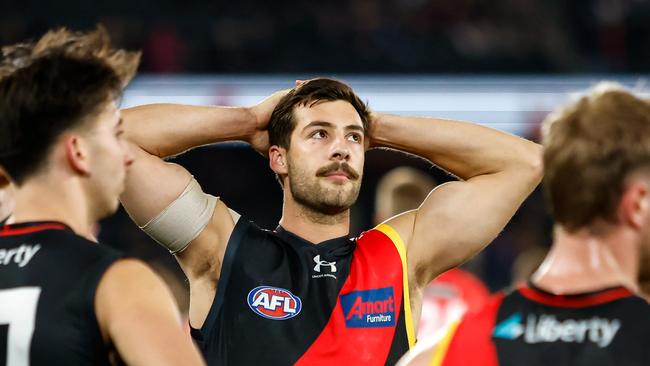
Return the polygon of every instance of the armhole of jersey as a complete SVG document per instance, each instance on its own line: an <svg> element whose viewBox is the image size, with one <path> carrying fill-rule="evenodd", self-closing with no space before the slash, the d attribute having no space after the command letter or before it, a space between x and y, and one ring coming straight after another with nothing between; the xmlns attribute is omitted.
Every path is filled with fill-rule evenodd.
<svg viewBox="0 0 650 366"><path fill-rule="evenodd" d="M448 329L445 335L435 347L431 361L428 366L440 366L442 365L452 340L461 321L457 320L450 324Z"/></svg>
<svg viewBox="0 0 650 366"><path fill-rule="evenodd" d="M376 229L388 236L395 246L399 254L402 263L403 281L403 299L406 331L410 350L415 346L415 332L414 328L410 298L408 272L406 250L404 243L398 232L390 226L386 224L381 224L376 227Z"/></svg>
<svg viewBox="0 0 650 366"><path fill-rule="evenodd" d="M214 300L211 306L205 321L201 328L197 330L201 336L203 342L209 337L211 331L214 327L217 317L224 300L229 280L232 270L233 263L240 243L249 225L249 221L241 217L237 222L229 239L227 245L223 260Z"/></svg>

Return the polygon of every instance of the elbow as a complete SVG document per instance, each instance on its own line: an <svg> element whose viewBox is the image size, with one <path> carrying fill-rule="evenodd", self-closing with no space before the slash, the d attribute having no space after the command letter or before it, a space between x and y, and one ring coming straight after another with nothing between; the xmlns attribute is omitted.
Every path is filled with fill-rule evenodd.
<svg viewBox="0 0 650 366"><path fill-rule="evenodd" d="M541 182L544 174L543 157L543 147L538 144L530 142L529 152L526 156L524 163L525 168L529 175L534 188L536 186Z"/></svg>
<svg viewBox="0 0 650 366"><path fill-rule="evenodd" d="M533 147L531 148L532 152L529 160L530 160L528 164L530 168L529 168L535 179L535 183L539 183L544 175L544 149L542 145L533 143Z"/></svg>

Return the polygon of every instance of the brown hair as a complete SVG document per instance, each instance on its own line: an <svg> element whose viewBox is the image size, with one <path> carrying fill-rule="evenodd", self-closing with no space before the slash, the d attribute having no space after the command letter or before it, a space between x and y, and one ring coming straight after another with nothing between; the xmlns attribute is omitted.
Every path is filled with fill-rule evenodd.
<svg viewBox="0 0 650 366"><path fill-rule="evenodd" d="M118 97L135 73L139 62L140 54L111 48L110 39L105 29L99 26L95 31L84 33L61 29L50 31L36 42L19 44L2 48L3 58L0 64L0 164L15 183L20 184L43 165L49 151L57 138L64 132L80 125L109 101Z"/></svg>
<svg viewBox="0 0 650 366"><path fill-rule="evenodd" d="M290 145L290 137L296 125L293 111L296 106L312 106L320 102L341 100L349 102L355 109L361 118L364 129L367 131L370 117L370 112L367 105L357 96L349 86L337 80L326 78L316 78L305 82L289 91L279 102L272 113L268 127L270 144L279 146L288 149Z"/></svg>
<svg viewBox="0 0 650 366"><path fill-rule="evenodd" d="M545 195L555 220L570 232L591 224L596 218L612 222L616 220L616 210L621 198L626 178L633 172L650 165L650 103L635 96L621 87L610 83L602 83L575 103L557 111L548 116L543 125L544 132L543 136L545 175L543 186Z"/></svg>

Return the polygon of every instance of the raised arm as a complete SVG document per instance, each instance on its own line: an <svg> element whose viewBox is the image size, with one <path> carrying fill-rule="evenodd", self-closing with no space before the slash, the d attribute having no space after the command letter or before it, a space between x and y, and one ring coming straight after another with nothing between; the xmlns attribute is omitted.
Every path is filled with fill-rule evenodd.
<svg viewBox="0 0 650 366"><path fill-rule="evenodd" d="M241 140L249 143L260 152L266 153L268 146L266 124L275 105L281 94L277 93L252 108L208 107L165 104L150 105L127 109L122 112L126 136L131 141L135 159L129 170L125 190L120 199L136 224L142 227L159 218L162 212L180 199L181 194L188 191L193 178L186 169L176 164L165 162L162 158L180 153L197 146L225 141ZM195 327L201 326L212 302L226 245L235 224L231 213L224 203L202 193L200 189L192 191L192 197L204 197L206 214L210 216L203 227L191 228L199 231L184 249L175 255L190 282L191 297L190 322Z"/></svg>
<svg viewBox="0 0 650 366"><path fill-rule="evenodd" d="M172 104L150 104L122 110L128 138L141 148L151 154L162 158L171 156L199 146L221 142L238 140L247 141L257 130L258 122L252 108L208 106L196 106Z"/></svg>
<svg viewBox="0 0 650 366"><path fill-rule="evenodd" d="M135 162L131 168L124 193L121 198L124 205L136 223L142 226L157 215L182 193L191 178L190 174L182 167L161 160L199 146L226 141L252 141L256 134L258 122L254 109L210 106L195 106L168 104L153 104L126 109L122 111L126 136L133 145Z"/></svg>
<svg viewBox="0 0 650 366"><path fill-rule="evenodd" d="M390 219L388 223L400 233L407 246L409 274L420 288L444 271L460 264L473 256L490 243L503 228L523 201L537 185L542 177L541 146L527 140L502 132L471 123L431 118L405 117L383 114L376 114L373 119L369 133L371 146L393 148L421 156L460 178L460 180L441 185L432 192L418 209Z"/></svg>

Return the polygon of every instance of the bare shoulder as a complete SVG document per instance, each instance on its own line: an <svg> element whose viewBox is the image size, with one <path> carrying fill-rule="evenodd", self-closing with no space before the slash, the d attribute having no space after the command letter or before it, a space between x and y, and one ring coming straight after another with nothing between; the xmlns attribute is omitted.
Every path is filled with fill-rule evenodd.
<svg viewBox="0 0 650 366"><path fill-rule="evenodd" d="M112 331L125 315L124 311L139 313L149 312L153 309L158 309L167 314L175 314L175 304L170 293L160 278L142 261L134 259L123 259L115 262L106 270L99 283L95 295L95 309L98 322L104 339L109 340L113 338Z"/></svg>
<svg viewBox="0 0 650 366"><path fill-rule="evenodd" d="M139 306L140 300L144 299L148 300L143 305L148 306L152 303L156 303L174 308L174 304L171 295L163 282L144 262L136 259L123 259L117 261L109 267L102 277L96 291L95 302L98 314L110 314L110 312L104 311L98 311L110 307L125 307L133 305Z"/></svg>
<svg viewBox="0 0 650 366"><path fill-rule="evenodd" d="M419 239L416 235L418 232L436 227L443 227L447 225L446 220L453 220L458 216L458 211L447 203L449 199L457 198L459 194L463 193L464 182L457 182L455 181L442 184L435 188L428 196L419 208L401 213L383 222L392 227L400 236L406 246L407 250L411 250L415 242Z"/></svg>
<svg viewBox="0 0 650 366"><path fill-rule="evenodd" d="M202 365L203 362L198 352L182 329L180 314L169 290L160 278L143 262L133 259L122 259L110 266L101 279L95 297L95 310L102 335L107 344L113 345L123 360L129 365Z"/></svg>
<svg viewBox="0 0 650 366"><path fill-rule="evenodd" d="M403 242L407 249L411 240L412 235L416 216L418 210L410 210L397 215L385 221L381 225L386 225L393 229L398 234L400 238Z"/></svg>

